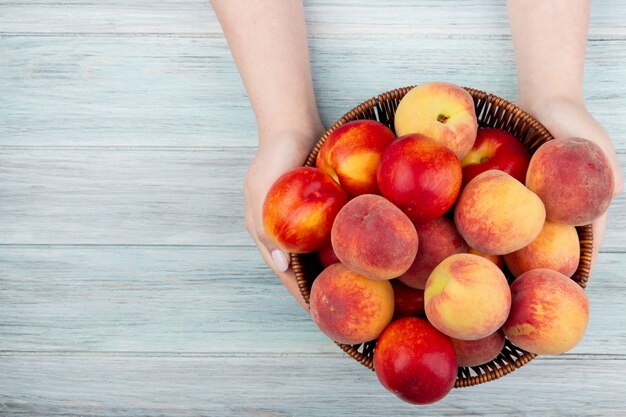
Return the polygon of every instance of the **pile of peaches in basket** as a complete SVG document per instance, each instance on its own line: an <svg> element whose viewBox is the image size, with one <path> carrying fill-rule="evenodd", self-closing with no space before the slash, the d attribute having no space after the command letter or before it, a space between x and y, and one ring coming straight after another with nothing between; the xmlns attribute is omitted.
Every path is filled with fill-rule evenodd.
<svg viewBox="0 0 626 417"><path fill-rule="evenodd" d="M546 142L531 156L519 139L500 129L478 128L473 99L462 87L445 83L427 83L411 89L399 103L394 120L395 133L375 120L359 120L343 124L328 137L317 155L316 167L301 167L282 175L271 188L262 207L265 231L283 250L293 253L317 252L325 268L312 284L310 298L311 316L322 332L339 343L358 344L377 339L373 357L375 372L382 385L404 400L421 405L442 399L454 386L458 367L484 365L502 351L505 337L521 349L538 354L560 354L573 348L582 338L588 322L589 307L585 291L571 279L579 264L580 246L575 226L586 225L605 212L611 201L614 180L607 158L596 144L582 138L561 138ZM503 267L515 278L509 285Z"/></svg>

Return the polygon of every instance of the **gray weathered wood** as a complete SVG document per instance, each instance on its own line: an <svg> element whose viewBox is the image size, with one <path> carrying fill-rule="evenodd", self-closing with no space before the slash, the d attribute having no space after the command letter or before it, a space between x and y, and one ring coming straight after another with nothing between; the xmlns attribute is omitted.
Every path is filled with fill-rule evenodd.
<svg viewBox="0 0 626 417"><path fill-rule="evenodd" d="M417 415L474 416L584 416L623 417L626 382L622 375L626 364L625 359L538 360L500 380L470 388L454 390L440 402L426 406L409 405L396 398L379 384L374 374L347 358L323 358L286 355L281 357L227 357L117 356L86 355L82 357L50 356L0 356L0 412L6 417L39 415L52 416L78 415L87 417L109 415L120 417L141 416L251 416L413 416Z"/></svg>
<svg viewBox="0 0 626 417"><path fill-rule="evenodd" d="M113 149L77 149L73 150L46 148L32 151L24 149L0 150L0 219L0 243L58 243L173 244L238 244L250 241L243 227L243 179L247 165L254 152L253 148L202 149L194 151L159 148Z"/></svg>
<svg viewBox="0 0 626 417"><path fill-rule="evenodd" d="M242 180L255 149L242 147L185 149L171 148L48 148L6 148L0 148L0 244L172 244L215 245L250 244L251 240L244 229ZM610 222L604 244L605 251L626 250L626 195L620 195L609 210ZM622 167L626 167L626 154L619 154Z"/></svg>
<svg viewBox="0 0 626 417"><path fill-rule="evenodd" d="M241 353L260 352L338 352L333 344L319 333L309 317L290 296L252 247L134 247L122 246L16 247L0 247L0 350L39 351L62 350L66 351L205 352Z"/></svg>
<svg viewBox="0 0 626 417"><path fill-rule="evenodd" d="M254 247L211 247L47 246L1 246L0 254L0 350L85 352L90 351L123 352L176 352L225 354L272 353L343 354L315 326L308 315L291 298L278 280L264 264ZM602 253L593 274L588 291L591 309L590 323L585 339L570 353L589 355L622 354L626 340L623 301L626 296L626 272L623 267L623 253L612 254Z"/></svg>
<svg viewBox="0 0 626 417"><path fill-rule="evenodd" d="M18 36L1 38L2 58L0 62L0 119L1 145L157 146L252 146L257 140L254 118L225 41L221 38L93 37ZM380 38L330 38L312 39L310 43L314 81L321 115L326 125L330 125L350 108L374 95L394 88L435 80L444 80L485 90L512 100L517 96L512 42L508 39L438 38L415 40ZM626 40L589 42L585 86L588 107L613 137L617 149L626 150L626 94L619 89L626 76Z"/></svg>
<svg viewBox="0 0 626 417"><path fill-rule="evenodd" d="M210 36L222 33L208 0L163 0L157 1L135 0L131 2L120 0L101 2L82 0L68 2L55 0L34 0L20 1L0 1L0 31L7 33L62 33L70 36L107 33L181 34L187 36ZM305 0L305 11L310 36L415 36L510 36L505 1L463 0L452 5L448 2L432 1L377 2L354 0L343 1L315 0ZM624 24L626 3L622 0L607 0L592 3L590 37L622 37L626 35L626 28Z"/></svg>
<svg viewBox="0 0 626 417"><path fill-rule="evenodd" d="M626 381L624 298L626 294L626 196L619 197L612 207L606 240L588 289L592 313L586 338L571 352L556 358L541 358L500 381L453 393L437 405L419 408L403 404L381 388L374 375L343 354L313 324L260 259L243 226L242 179L255 150L256 132L253 115L221 31L207 0L110 0L0 0L0 416L292 416L537 415L624 416ZM305 0L314 81L322 118L328 125L361 100L391 88L433 80L445 80L484 89L512 100L516 94L515 67L504 2L474 0L401 2ZM622 166L626 166L626 99L622 86L626 75L626 1L593 2L585 85L588 106L615 140Z"/></svg>

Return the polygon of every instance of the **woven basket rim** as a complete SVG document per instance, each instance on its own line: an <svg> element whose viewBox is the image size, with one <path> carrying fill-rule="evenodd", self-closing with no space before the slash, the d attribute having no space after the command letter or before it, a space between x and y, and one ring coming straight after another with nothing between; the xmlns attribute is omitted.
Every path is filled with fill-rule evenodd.
<svg viewBox="0 0 626 417"><path fill-rule="evenodd" d="M516 105L498 96L468 87L463 87L473 98L479 126L494 126L508 131L518 138L532 154L542 143L555 139L550 132L536 119ZM314 166L319 149L334 130L351 121L362 119L377 120L387 124L393 131L393 116L397 104L406 93L416 86L412 85L387 91L360 103L340 117L318 140L306 159L305 166ZM459 367L455 388L472 386L497 379L510 373L534 359L537 355L518 348L507 339L504 348L498 357L488 363L474 367ZM571 279L585 289L589 279L593 246L593 238L591 225L576 227L580 243L580 259L578 267ZM291 254L291 262L301 294L307 303L309 302L311 274L305 255ZM373 371L373 354L376 340L359 345L349 345L335 342L346 354Z"/></svg>

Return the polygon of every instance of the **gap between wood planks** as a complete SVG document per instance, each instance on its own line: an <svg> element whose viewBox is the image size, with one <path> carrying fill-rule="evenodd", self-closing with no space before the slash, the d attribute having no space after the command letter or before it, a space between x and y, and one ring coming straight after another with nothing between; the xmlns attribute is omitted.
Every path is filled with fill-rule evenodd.
<svg viewBox="0 0 626 417"><path fill-rule="evenodd" d="M23 356L78 357L153 357L184 358L191 357L214 358L285 358L289 357L304 358L349 358L342 352L321 352L317 353L307 352L252 352L248 353L238 352L187 352L165 351L146 352L126 351L73 351L69 350L47 351L24 351L0 350L0 357L7 356ZM554 360L601 360L622 361L626 360L626 354L575 354L563 353L565 354L548 356L539 355L535 360L549 361Z"/></svg>
<svg viewBox="0 0 626 417"><path fill-rule="evenodd" d="M101 248L159 248L194 249L228 248L233 249L244 248L248 249L256 247L252 243L244 245L232 244L216 245L218 244L127 244L95 243L91 244L85 243L74 244L26 243L0 243L0 248L24 248L28 249L57 248L90 248L94 247ZM600 253L617 254L626 253L626 250L608 247L601 249Z"/></svg>
<svg viewBox="0 0 626 417"><path fill-rule="evenodd" d="M50 38L59 37L63 38L68 37L101 37L124 38L185 38L214 39L225 38L222 32L209 32L203 33L191 32L187 33L181 32L128 32L124 33L114 32L0 32L0 37L45 37ZM506 34L456 34L452 33L446 34L429 34L397 31L392 33L387 34L377 33L373 34L353 33L337 33L329 32L321 34L308 34L307 39L366 39L370 38L377 39L396 39L400 38L423 39L465 39L488 40L511 40L513 36ZM588 35L588 42L621 41L626 40L626 35Z"/></svg>

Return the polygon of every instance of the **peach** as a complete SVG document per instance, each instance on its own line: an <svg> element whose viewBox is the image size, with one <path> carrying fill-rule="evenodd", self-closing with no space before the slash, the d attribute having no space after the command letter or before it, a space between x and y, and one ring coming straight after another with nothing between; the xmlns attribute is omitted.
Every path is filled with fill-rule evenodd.
<svg viewBox="0 0 626 417"><path fill-rule="evenodd" d="M327 174L315 168L309 167L299 167L284 174L276 180L269 190L266 196L262 210L263 224L268 237L272 240L283 250L294 253L303 253L315 251L328 242L330 238L331 230L335 217L347 201L347 196L341 187Z"/></svg>
<svg viewBox="0 0 626 417"><path fill-rule="evenodd" d="M476 340L469 341L452 338L452 342L456 351L458 366L468 367L481 365L491 361L499 355L503 348L505 343L505 336L501 329L484 338Z"/></svg>
<svg viewBox="0 0 626 417"><path fill-rule="evenodd" d="M523 274L515 280L511 286L512 304L510 315L503 327L504 333L511 342L520 348L536 354L559 354L570 350L582 339L587 326L589 315L589 306L588 299L583 289L568 277L556 271L548 269L536 269Z"/></svg>
<svg viewBox="0 0 626 417"><path fill-rule="evenodd" d="M394 311L394 296L392 287L389 281L372 280L351 271L341 264L333 264L324 270L314 281L311 287L310 298L310 309L312 318L322 332L336 342L350 344L357 344L376 339L384 329L391 321Z"/></svg>
<svg viewBox="0 0 626 417"><path fill-rule="evenodd" d="M382 151L396 138L393 132L386 126L379 122L372 120L357 120L345 124L331 133L322 146L317 157L316 166L333 177L343 188L349 197L353 197L363 194L375 194L379 193L376 178L376 172Z"/></svg>
<svg viewBox="0 0 626 417"><path fill-rule="evenodd" d="M503 257L500 255L489 255L479 251L479 250L470 247L467 252L468 253L480 256L485 258L489 260L495 264L498 268L502 269L504 265Z"/></svg>
<svg viewBox="0 0 626 417"><path fill-rule="evenodd" d="M518 250L531 243L539 234L545 221L545 209L541 200L521 183L505 172L498 170L489 170L478 175L467 184L457 201L454 213L454 217L457 228L469 246L489 255L501 255Z"/></svg>
<svg viewBox="0 0 626 417"><path fill-rule="evenodd" d="M511 303L511 295L507 281L502 271L490 261L480 256L469 254L454 254L442 261L433 271L427 281L425 291L425 310L427 318L438 330L451 337L464 340L474 340L483 338L493 333L500 328L507 318Z"/></svg>
<svg viewBox="0 0 626 417"><path fill-rule="evenodd" d="M417 86L409 91L400 102L395 114L395 129L398 136L416 133L421 134L434 139L451 150L460 161L471 149L477 136L477 120L472 97L467 91L457 85L440 82L432 82Z"/></svg>
<svg viewBox="0 0 626 417"><path fill-rule="evenodd" d="M331 231L331 242L336 255L344 265L353 271L372 279L392 279L407 271L414 259L418 248L418 238L415 228L407 216L398 208L384 198L377 195L366 194L354 198L345 205L337 215Z"/></svg>
<svg viewBox="0 0 626 417"><path fill-rule="evenodd" d="M386 148L381 157L376 178L382 195L404 211L413 222L424 222L432 220L442 215L450 209L458 195L460 189L462 177L462 169L459 161L449 149L430 138L419 134L412 134L401 137Z"/></svg>
<svg viewBox="0 0 626 417"><path fill-rule="evenodd" d="M417 254L409 270L398 278L400 281L409 286L418 289L424 289L429 275L436 266L447 257L453 254L467 252L468 247L456 229L453 222L445 217L439 217L429 222L416 224L415 227L420 240Z"/></svg>
<svg viewBox="0 0 626 417"><path fill-rule="evenodd" d="M607 210L611 202L614 186L614 178L609 161L599 146L593 142L580 138L549 140L539 148L532 157L529 166L526 179L526 186L541 198L545 205L547 218L555 222L577 226L589 224Z"/></svg>
<svg viewBox="0 0 626 417"><path fill-rule="evenodd" d="M509 254L504 255L504 259L511 273L516 277L531 270L541 268L546 268L555 270L569 277L575 273L578 267L580 256L580 245L578 235L574 226L556 223L547 219L539 235L527 246Z"/></svg>

